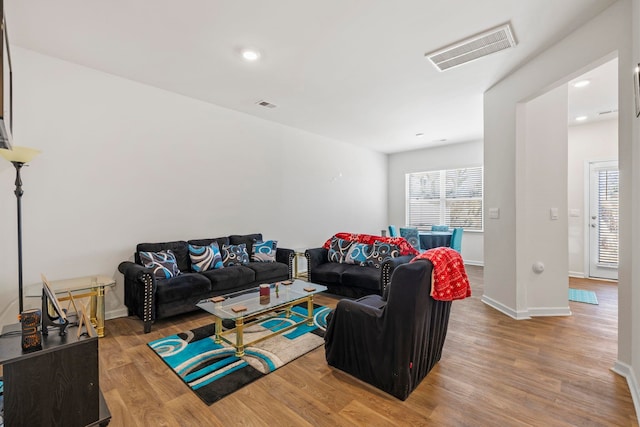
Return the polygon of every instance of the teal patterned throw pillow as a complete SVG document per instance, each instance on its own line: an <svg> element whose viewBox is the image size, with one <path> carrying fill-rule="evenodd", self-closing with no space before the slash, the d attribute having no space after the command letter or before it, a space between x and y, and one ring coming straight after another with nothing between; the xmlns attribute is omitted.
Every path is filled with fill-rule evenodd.
<svg viewBox="0 0 640 427"><path fill-rule="evenodd" d="M253 252L251 260L257 262L275 262L277 245L277 241L270 240L263 242L255 242L253 245Z"/></svg>
<svg viewBox="0 0 640 427"><path fill-rule="evenodd" d="M217 242L214 242L207 246L189 245L189 253L191 261L191 267L193 271L198 272L208 271L209 270L223 268L222 255Z"/></svg>
<svg viewBox="0 0 640 427"><path fill-rule="evenodd" d="M174 277L180 274L180 273L174 253L170 250L165 250L167 251L153 252L140 251L139 253L140 259L144 267L152 269L155 277L159 279L166 279Z"/></svg>
<svg viewBox="0 0 640 427"><path fill-rule="evenodd" d="M346 259L349 249L353 242L333 237L331 241L330 246L328 253L328 260L331 262L344 263Z"/></svg>
<svg viewBox="0 0 640 427"><path fill-rule="evenodd" d="M249 263L249 256L246 248L246 244L243 243L238 245L223 245L222 252L222 260L225 267L236 265L244 265Z"/></svg>
<svg viewBox="0 0 640 427"><path fill-rule="evenodd" d="M348 264L365 265L367 258L367 256L371 250L373 245L370 245L362 243L353 243L350 247L344 262Z"/></svg>

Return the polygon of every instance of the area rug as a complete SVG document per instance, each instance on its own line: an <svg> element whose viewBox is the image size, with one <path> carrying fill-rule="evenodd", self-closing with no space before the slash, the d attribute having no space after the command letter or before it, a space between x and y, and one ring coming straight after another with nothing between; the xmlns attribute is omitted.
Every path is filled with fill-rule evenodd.
<svg viewBox="0 0 640 427"><path fill-rule="evenodd" d="M572 301L598 305L598 301L596 295L596 293L592 291L584 290L569 288L569 300Z"/></svg>
<svg viewBox="0 0 640 427"><path fill-rule="evenodd" d="M309 327L305 324L245 348L245 355L241 357L235 356L235 349L224 342L219 344L214 343L214 324L205 326L150 342L147 345L208 405L279 368L323 344L326 327L326 316L332 309L314 304L314 325ZM244 341L248 342L302 320L307 313L306 303L292 307L292 316L287 319L284 314L244 329ZM231 334L227 336L231 341L235 340L235 335Z"/></svg>

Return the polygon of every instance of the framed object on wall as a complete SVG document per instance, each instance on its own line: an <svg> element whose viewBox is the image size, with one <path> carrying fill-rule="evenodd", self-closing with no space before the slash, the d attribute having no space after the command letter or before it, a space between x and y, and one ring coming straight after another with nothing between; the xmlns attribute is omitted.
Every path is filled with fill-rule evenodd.
<svg viewBox="0 0 640 427"><path fill-rule="evenodd" d="M636 117L640 117L640 64L638 64L635 69L633 77L634 81L634 87L635 105L635 109Z"/></svg>

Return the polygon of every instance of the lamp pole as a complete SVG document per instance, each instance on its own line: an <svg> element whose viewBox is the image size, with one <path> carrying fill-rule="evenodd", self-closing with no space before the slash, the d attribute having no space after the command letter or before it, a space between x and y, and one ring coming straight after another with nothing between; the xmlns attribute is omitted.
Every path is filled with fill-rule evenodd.
<svg viewBox="0 0 640 427"><path fill-rule="evenodd" d="M19 313L23 313L23 271L22 248L22 230L21 207L21 201L23 194L21 177L20 172L25 163L13 161L12 162L16 170L15 190L14 193L17 199L17 222L18 244L18 286L19 294L18 298L19 302Z"/></svg>
<svg viewBox="0 0 640 427"><path fill-rule="evenodd" d="M0 156L12 163L16 170L15 190L14 193L17 199L17 222L18 244L18 291L19 315L23 313L23 270L22 247L22 225L21 202L23 194L21 175L21 171L22 167L33 159L41 151L32 148L15 146L11 149L0 149Z"/></svg>

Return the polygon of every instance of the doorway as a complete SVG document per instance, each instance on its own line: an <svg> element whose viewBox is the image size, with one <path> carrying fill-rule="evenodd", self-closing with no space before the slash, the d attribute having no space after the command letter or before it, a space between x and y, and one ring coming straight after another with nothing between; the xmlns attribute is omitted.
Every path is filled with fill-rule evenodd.
<svg viewBox="0 0 640 427"><path fill-rule="evenodd" d="M617 160L608 162L593 162L589 164L589 214L588 218L589 264L588 277L618 280L618 240L619 218L619 176Z"/></svg>

